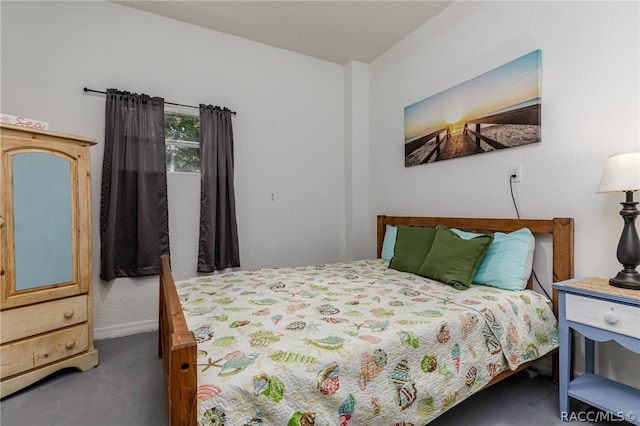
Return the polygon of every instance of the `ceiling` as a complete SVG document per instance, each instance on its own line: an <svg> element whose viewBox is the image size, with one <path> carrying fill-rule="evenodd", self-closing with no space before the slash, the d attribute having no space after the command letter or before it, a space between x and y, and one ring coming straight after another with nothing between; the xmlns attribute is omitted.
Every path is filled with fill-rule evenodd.
<svg viewBox="0 0 640 426"><path fill-rule="evenodd" d="M255 1L117 1L115 3L263 43L343 65L352 60L369 63L439 13L454 1L434 1L430 0L416 1Z"/></svg>

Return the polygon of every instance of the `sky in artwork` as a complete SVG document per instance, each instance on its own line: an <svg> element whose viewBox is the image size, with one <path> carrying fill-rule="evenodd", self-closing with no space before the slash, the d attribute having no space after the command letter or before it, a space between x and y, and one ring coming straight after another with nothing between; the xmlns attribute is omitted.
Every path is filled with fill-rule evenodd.
<svg viewBox="0 0 640 426"><path fill-rule="evenodd" d="M452 133L462 127L461 122L479 117L517 105L527 101L539 100L540 94L540 66L541 50L537 50L465 82L415 103L405 107L404 115L405 121L405 143L446 126L452 126Z"/></svg>

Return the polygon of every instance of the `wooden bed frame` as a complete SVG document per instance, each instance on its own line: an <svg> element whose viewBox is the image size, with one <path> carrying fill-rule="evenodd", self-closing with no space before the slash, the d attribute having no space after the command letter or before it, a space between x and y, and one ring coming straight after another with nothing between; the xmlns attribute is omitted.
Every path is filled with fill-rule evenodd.
<svg viewBox="0 0 640 426"><path fill-rule="evenodd" d="M167 417L169 426L194 426L198 424L197 415L197 346L194 334L188 329L170 267L169 257L165 254L161 259L159 322L159 357L163 359L163 369L165 381L165 393ZM553 283L573 278L574 266L574 222L572 218L556 218L547 220L529 219L463 218L433 217L384 216L377 216L377 254L380 258L386 225L400 225L424 227L434 227L440 224L453 228L474 232L511 232L526 227L534 234L551 234L553 249L552 259ZM492 385L538 361L538 359L521 365L517 370L507 370L497 375L485 388ZM553 379L557 382L557 350L547 355L553 355ZM553 311L557 318L557 290L553 289Z"/></svg>

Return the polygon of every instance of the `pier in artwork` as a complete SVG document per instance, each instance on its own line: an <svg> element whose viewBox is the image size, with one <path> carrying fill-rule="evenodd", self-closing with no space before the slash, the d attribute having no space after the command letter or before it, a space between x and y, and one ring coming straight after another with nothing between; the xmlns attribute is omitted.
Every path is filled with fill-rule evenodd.
<svg viewBox="0 0 640 426"><path fill-rule="evenodd" d="M405 144L405 166L410 166L502 149L523 145L540 141L540 123L541 109L539 103L533 105L488 115L472 119L446 127L437 130ZM457 131L453 129L461 129Z"/></svg>

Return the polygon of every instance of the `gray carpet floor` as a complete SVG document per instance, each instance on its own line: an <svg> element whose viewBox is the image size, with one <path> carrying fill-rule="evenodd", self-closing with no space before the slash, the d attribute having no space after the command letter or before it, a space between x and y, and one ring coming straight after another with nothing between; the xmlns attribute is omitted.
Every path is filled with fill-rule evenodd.
<svg viewBox="0 0 640 426"><path fill-rule="evenodd" d="M98 367L83 373L73 370L66 370L56 373L25 389L6 397L0 401L0 425L7 426L166 426L163 382L161 362L157 357L157 333L144 333L118 338L96 341L95 345L99 352L100 361ZM429 426L540 425L563 425L558 416L558 390L548 377L528 369L470 398L445 413L433 422ZM573 400L570 407L577 412L593 411L590 407ZM629 425L623 422L613 422L609 425ZM587 425L596 423L583 422Z"/></svg>

